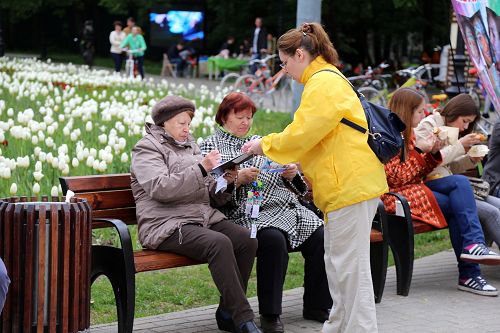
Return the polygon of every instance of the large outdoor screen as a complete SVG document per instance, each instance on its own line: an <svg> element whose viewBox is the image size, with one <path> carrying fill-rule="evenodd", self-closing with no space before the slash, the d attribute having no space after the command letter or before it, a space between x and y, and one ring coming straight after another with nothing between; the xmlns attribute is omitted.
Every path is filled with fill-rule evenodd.
<svg viewBox="0 0 500 333"><path fill-rule="evenodd" d="M151 39L150 41L153 46L164 47L181 40L188 41L200 41L204 39L204 31L203 27L204 23L204 13L201 11L170 10L165 12L150 12L150 23Z"/></svg>

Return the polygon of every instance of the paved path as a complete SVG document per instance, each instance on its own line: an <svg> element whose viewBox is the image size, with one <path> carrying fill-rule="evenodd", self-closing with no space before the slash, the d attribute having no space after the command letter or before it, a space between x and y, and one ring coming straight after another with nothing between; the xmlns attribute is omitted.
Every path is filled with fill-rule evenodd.
<svg viewBox="0 0 500 333"><path fill-rule="evenodd" d="M500 332L500 298L479 296L456 290L456 262L452 251L445 251L417 260L415 264L412 286L408 297L396 296L395 272L394 267L389 268L384 295L381 303L376 305L379 328L379 332L426 332L446 333L459 332ZM205 332L220 332L216 326L214 315L217 305L212 305L204 307L151 317L139 318L135 320L134 332L142 333L151 332L171 332L182 333ZM322 325L316 322L304 320L301 315L302 307L302 288L285 291L283 302L283 320L286 332L293 333L299 333L320 332ZM483 267L482 274L488 281L496 287L500 287L500 267ZM91 332L101 333L116 332L116 324L95 326L91 328ZM251 298L250 302L254 310L258 310L256 298Z"/></svg>

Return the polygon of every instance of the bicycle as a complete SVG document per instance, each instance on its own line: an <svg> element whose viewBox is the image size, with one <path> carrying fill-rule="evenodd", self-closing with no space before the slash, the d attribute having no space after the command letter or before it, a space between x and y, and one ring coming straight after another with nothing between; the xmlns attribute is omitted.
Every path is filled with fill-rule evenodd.
<svg viewBox="0 0 500 333"><path fill-rule="evenodd" d="M363 94L366 99L371 102L378 105L385 106L386 102L386 98L388 85L386 80L392 77L390 74L383 74L383 70L389 66L389 65L383 62L374 69L370 66L369 66L364 75L352 76L347 78L357 89L359 93Z"/></svg>
<svg viewBox="0 0 500 333"><path fill-rule="evenodd" d="M125 75L130 78L135 78L135 75L136 77L138 73L137 64L135 60L131 51L129 50L125 51L127 52L128 57L125 64Z"/></svg>
<svg viewBox="0 0 500 333"><path fill-rule="evenodd" d="M268 65L268 61L276 57L276 55L269 55L262 59L256 59L249 62L249 66L256 64L258 67L255 74L245 74L238 77L235 82L233 88L235 90L244 92L257 103L256 104L262 107L265 98L271 98L272 105L277 106L276 97L279 93L280 98L284 98L286 93L291 91L291 81L285 74L287 73L282 69L271 77L271 71Z"/></svg>
<svg viewBox="0 0 500 333"><path fill-rule="evenodd" d="M225 89L232 90L234 87L238 79L245 75L250 75L250 69L252 65L256 64L260 64L258 68L265 67L264 70L266 70L268 61L272 59L277 56L275 54L266 56L262 59L255 59L250 61L245 65L243 66L247 68L242 70L243 74L239 73L232 72L225 75L221 80L219 84L219 89L223 91Z"/></svg>

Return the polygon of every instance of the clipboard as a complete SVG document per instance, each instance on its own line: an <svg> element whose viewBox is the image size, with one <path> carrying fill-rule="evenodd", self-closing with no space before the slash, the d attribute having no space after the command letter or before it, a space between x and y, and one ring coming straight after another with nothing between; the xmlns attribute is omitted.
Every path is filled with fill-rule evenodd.
<svg viewBox="0 0 500 333"><path fill-rule="evenodd" d="M254 157L254 155L252 154L248 154L244 153L244 154L239 155L230 160L220 164L215 167L211 172L217 175L223 175L226 169L233 169L235 166L240 164Z"/></svg>

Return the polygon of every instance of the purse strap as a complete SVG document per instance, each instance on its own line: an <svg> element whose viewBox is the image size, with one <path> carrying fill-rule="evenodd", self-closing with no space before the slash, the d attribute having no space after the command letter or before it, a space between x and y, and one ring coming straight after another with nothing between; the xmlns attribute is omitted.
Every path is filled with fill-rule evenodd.
<svg viewBox="0 0 500 333"><path fill-rule="evenodd" d="M339 121L342 123L364 134L369 130L345 118L343 118ZM346 79L341 75L335 71L330 69L324 69L316 72L311 75L313 76L318 73L323 72L331 72L339 76L340 77L349 84L360 100L362 96L352 84L351 82Z"/></svg>

